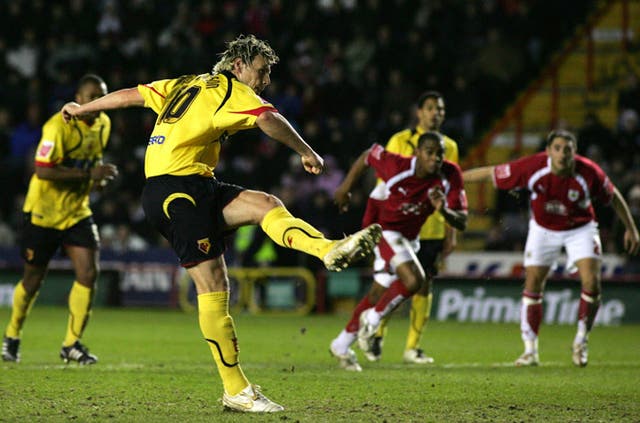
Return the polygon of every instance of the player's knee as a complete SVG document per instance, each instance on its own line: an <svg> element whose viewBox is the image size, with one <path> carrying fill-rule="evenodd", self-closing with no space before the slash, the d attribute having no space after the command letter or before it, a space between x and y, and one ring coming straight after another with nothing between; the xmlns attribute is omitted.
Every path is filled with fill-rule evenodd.
<svg viewBox="0 0 640 423"><path fill-rule="evenodd" d="M93 266L87 266L76 270L76 277L77 281L83 285L88 287L92 287L95 283L97 279L99 272L98 268Z"/></svg>
<svg viewBox="0 0 640 423"><path fill-rule="evenodd" d="M423 275L413 272L412 272L403 279L403 283L409 292L413 294L417 292L423 285L427 283L426 279Z"/></svg>
<svg viewBox="0 0 640 423"><path fill-rule="evenodd" d="M266 193L264 193L265 197L265 199L264 200L269 210L276 207L280 207L284 206L283 202L277 197L274 195Z"/></svg>
<svg viewBox="0 0 640 423"><path fill-rule="evenodd" d="M595 295L599 294L601 290L601 282L599 274L588 274L583 277L581 283L583 289Z"/></svg>

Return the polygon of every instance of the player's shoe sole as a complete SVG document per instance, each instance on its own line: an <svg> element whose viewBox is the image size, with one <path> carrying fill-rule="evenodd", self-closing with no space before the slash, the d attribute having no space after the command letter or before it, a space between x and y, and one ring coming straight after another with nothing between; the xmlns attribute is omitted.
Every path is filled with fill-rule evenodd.
<svg viewBox="0 0 640 423"><path fill-rule="evenodd" d="M371 253L381 238L382 234L382 227L378 224L373 224L341 240L336 241L329 252L323 258L323 263L328 270L338 272L348 267L353 261L365 257Z"/></svg>

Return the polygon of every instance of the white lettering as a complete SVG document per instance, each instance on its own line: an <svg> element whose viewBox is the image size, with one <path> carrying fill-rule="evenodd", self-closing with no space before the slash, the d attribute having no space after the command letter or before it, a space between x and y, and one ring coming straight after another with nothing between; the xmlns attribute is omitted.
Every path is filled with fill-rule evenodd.
<svg viewBox="0 0 640 423"><path fill-rule="evenodd" d="M443 320L452 319L458 321L489 322L519 322L521 301L511 296L486 296L486 290L482 287L474 288L473 295L466 296L462 290L456 289L444 289L439 297L436 316L437 320ZM577 315L579 304L579 298L572 298L572 292L569 288L559 291L549 291L545 293L543 304L545 324L575 324L577 320ZM620 324L626 312L625 304L620 299L613 299L602 303L595 324L608 325Z"/></svg>
<svg viewBox="0 0 640 423"><path fill-rule="evenodd" d="M461 291L456 289L444 289L440 295L440 299L438 307L437 320L447 320L447 318L452 317L460 310L464 297Z"/></svg>
<svg viewBox="0 0 640 423"><path fill-rule="evenodd" d="M121 284L121 291L127 291L154 292L152 291L168 292L171 290L172 284L172 277L170 272L160 270L138 269L132 269L125 272Z"/></svg>

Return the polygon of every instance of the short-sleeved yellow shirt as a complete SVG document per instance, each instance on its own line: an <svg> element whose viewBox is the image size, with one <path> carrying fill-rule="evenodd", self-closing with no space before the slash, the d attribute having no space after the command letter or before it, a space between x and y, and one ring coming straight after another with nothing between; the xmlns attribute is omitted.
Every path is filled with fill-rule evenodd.
<svg viewBox="0 0 640 423"><path fill-rule="evenodd" d="M83 120L73 120L68 124L63 121L61 113L56 113L44 124L42 136L36 151L35 165L45 167L61 166L89 170L102 162L103 151L107 144L111 129L110 118L102 112L89 127ZM31 213L31 220L34 225L61 230L65 230L83 219L92 215L89 205L89 195L93 182L88 180L84 181L60 181L42 180L34 174L31 178L23 209L24 212Z"/></svg>
<svg viewBox="0 0 640 423"><path fill-rule="evenodd" d="M424 131L417 127L413 129L406 129L392 135L387 144L386 149L391 152L408 156L413 155L416 148L418 139L424 132ZM419 238L422 240L441 239L445 239L445 219L440 213L432 213L426 220L420 231ZM457 143L453 140L445 135L443 135L445 146L445 153L444 158L457 164L459 161L459 156Z"/></svg>
<svg viewBox="0 0 640 423"><path fill-rule="evenodd" d="M162 175L194 175L213 176L213 171L218 162L221 142L237 131L256 127L256 118L266 110L276 111L273 105L259 97L249 86L237 80L231 73L224 72L216 74L189 75L174 79L160 80L147 84L139 85L138 90L145 101L145 106L154 110L158 115L155 126L148 142L145 159L145 174L147 178Z"/></svg>

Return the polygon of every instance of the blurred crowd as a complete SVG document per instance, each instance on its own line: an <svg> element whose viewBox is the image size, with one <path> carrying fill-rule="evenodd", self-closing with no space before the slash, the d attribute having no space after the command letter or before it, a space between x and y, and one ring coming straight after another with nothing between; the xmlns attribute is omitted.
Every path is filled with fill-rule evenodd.
<svg viewBox="0 0 640 423"><path fill-rule="evenodd" d="M40 138L42 124L66 102L73 99L77 78L90 71L106 79L110 91L181 74L209 72L225 42L244 32L268 40L282 59L272 72L272 84L262 95L279 109L326 160L327 171L319 177L306 175L292 151L251 130L233 137L225 144L216 174L225 181L275 193L298 215L310 221L329 236L339 237L358 228L368 187L354 194L352 212L338 216L330 196L355 157L374 142L385 143L392 133L411 124L413 102L424 89L436 89L444 94L448 112L443 131L458 141L462 155L556 50L593 8L596 1L574 0L551 2L536 0L326 0L306 1L284 0L181 0L16 0L0 3L0 94L0 183L4 190L0 204L0 244L13 245L20 225L22 203L33 168L33 151ZM156 116L146 109L111 112L112 134L104 161L118 164L121 176L103 191L93 195L93 210L101 231L103 246L119 251L139 250L163 244L159 236L146 224L140 205L144 150ZM581 147L601 156L607 171L627 178L629 168L619 162L615 141L638 146L638 80L629 82L637 95L629 94L619 128L603 128L595 115L584 124ZM278 256L284 264L293 259L279 249ZM261 242L258 235L244 247L252 249ZM546 25L561 16L564 25ZM601 136L610 137L612 143L601 143Z"/></svg>

